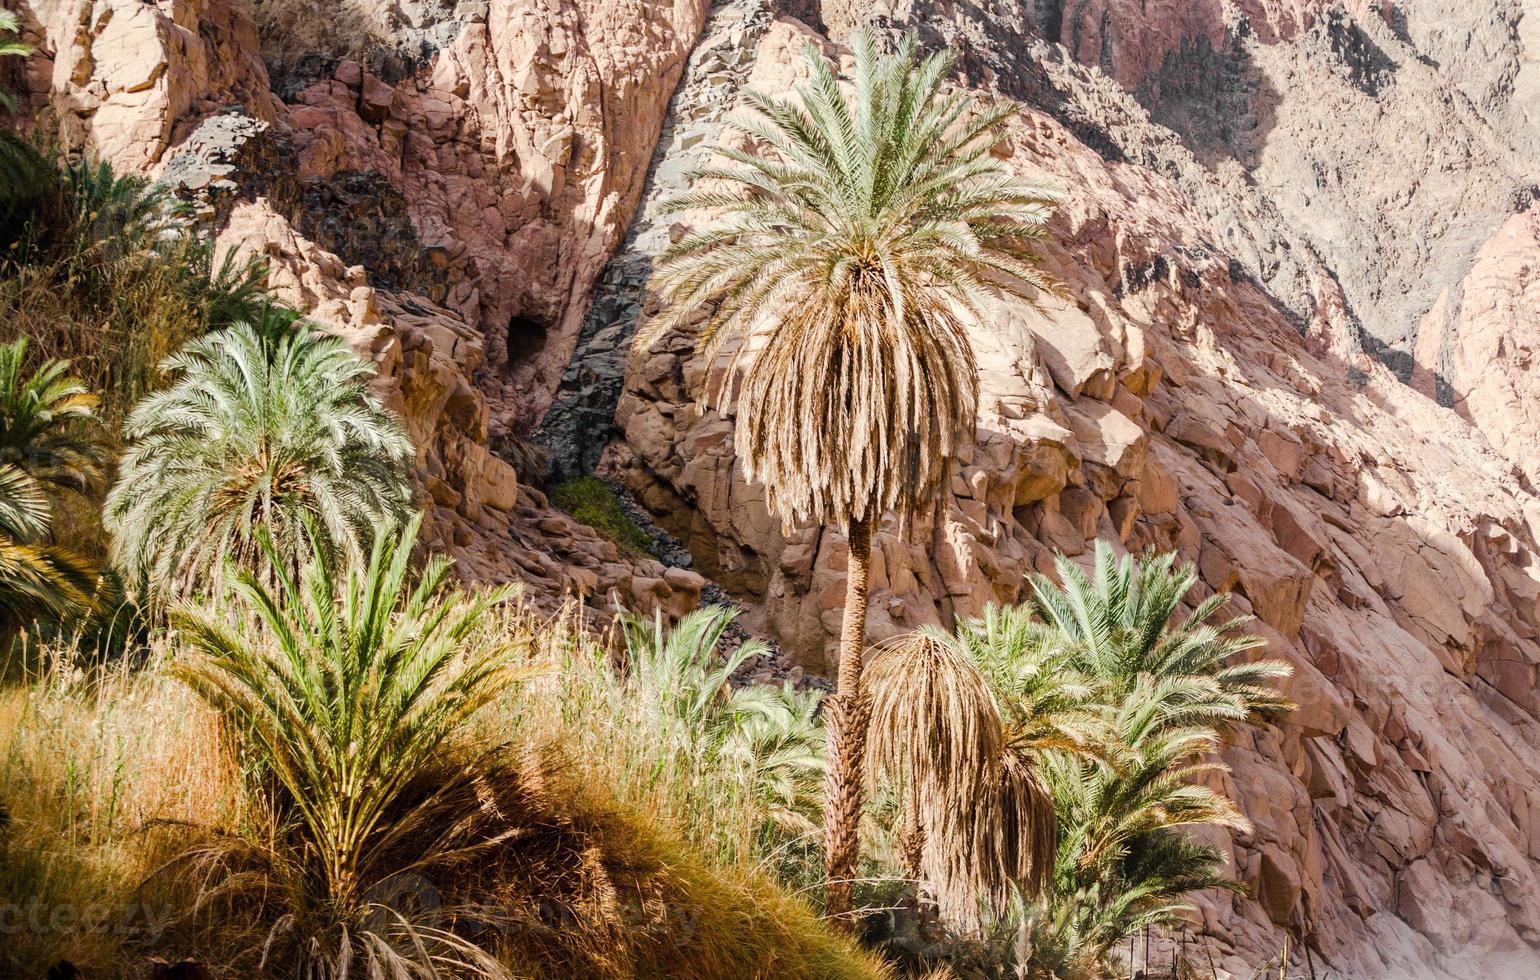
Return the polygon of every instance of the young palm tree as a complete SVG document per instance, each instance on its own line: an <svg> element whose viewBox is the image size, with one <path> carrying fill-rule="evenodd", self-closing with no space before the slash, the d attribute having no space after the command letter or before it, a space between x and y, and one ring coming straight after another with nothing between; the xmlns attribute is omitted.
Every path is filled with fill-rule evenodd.
<svg viewBox="0 0 1540 980"><path fill-rule="evenodd" d="M736 124L757 142L759 152L719 151L725 161L697 172L693 190L670 206L676 212L699 209L718 213L712 225L683 237L661 257L656 281L669 306L650 334L680 323L705 304L712 307L700 343L708 364L732 345L735 368L754 335L765 333L736 400L736 445L747 475L765 485L769 506L785 521L836 525L850 544L847 595L840 644L837 694L826 706L832 754L825 813L829 914L847 913L857 853L868 706L861 683L870 541L874 527L888 511L906 519L942 487L959 442L972 428L978 390L968 322L986 320L990 288L1044 284L1033 260L1057 193L1017 181L992 151L1013 106L981 107L943 83L956 57L947 51L920 59L912 37L892 56L880 56L870 33L855 35L854 101L848 101L830 64L808 48L812 79L795 102L747 94L753 113ZM705 396L725 412L733 386L725 379Z"/></svg>
<svg viewBox="0 0 1540 980"><path fill-rule="evenodd" d="M1070 669L1047 628L1033 621L1028 609L989 607L981 618L960 621L955 637L930 628L880 648L867 669L874 702L869 777L872 787L897 788L901 797L898 842L905 874L928 885L943 922L963 932L978 934L989 918L1005 911L1016 894L1035 897L1051 879L1055 859L1057 819L1053 798L1040 771L1048 754L1103 756L1112 733L1090 683Z"/></svg>
<svg viewBox="0 0 1540 980"><path fill-rule="evenodd" d="M350 976L507 976L492 956L447 926L413 919L413 910L386 906L382 899L435 870L447 874L516 833L498 815L499 783L509 778L491 752L450 752L468 718L526 674L524 646L488 628L487 613L513 595L508 588L467 595L446 587L451 563L440 556L430 561L413 584L408 560L422 519L416 515L400 533L389 528L376 535L368 559L338 576L330 549L317 541L298 577L280 571L275 589L247 570L233 572L234 605L178 605L172 619L196 655L174 664L173 672L227 719L263 767L257 785L279 828L274 840L220 840L194 848L181 861L216 883L199 901L248 902L272 928L259 944L266 964L317 980ZM288 564L269 538L260 535L274 569ZM435 921L454 923L447 911Z"/></svg>
<svg viewBox="0 0 1540 980"><path fill-rule="evenodd" d="M1172 712L1180 714L1193 686L1180 680L1144 677L1130 689L1114 712L1113 729L1123 758L1116 766L1060 755L1048 756L1043 773L1053 792L1061 823L1053 892L1041 905L1032 945L1038 965L1053 967L1055 976L1106 976L1109 954L1121 940L1143 928L1177 924L1193 910L1184 896L1200 889L1239 887L1225 872L1224 857L1216 847L1190 838L1181 828L1209 826L1245 831L1251 826L1227 798L1195 780L1226 767L1204 758L1218 746L1218 730L1206 725L1171 725Z"/></svg>
<svg viewBox="0 0 1540 980"><path fill-rule="evenodd" d="M763 643L748 641L724 656L717 648L738 611L726 606L707 606L687 614L672 628L665 627L661 618L623 617L622 622L626 651L625 691L635 712L632 720L645 726L664 755L696 772L707 771L747 792L777 829L804 832L809 789L824 772L824 737L817 717L818 695L757 686L732 689L730 678L746 660L764 651Z"/></svg>
<svg viewBox="0 0 1540 980"><path fill-rule="evenodd" d="M258 528L270 534L287 570L292 573L308 551L303 521L314 520L320 545L331 554L360 558L377 527L404 522L413 509L408 467L415 455L401 424L370 393L366 383L375 370L340 339L302 329L285 329L267 337L252 325L241 324L197 340L164 363L165 370L179 377L173 387L144 399L131 413L126 428L128 446L105 511L115 560L138 586L165 595L185 594L218 575L228 557L245 570L262 571L268 552L258 546Z"/></svg>
<svg viewBox="0 0 1540 980"><path fill-rule="evenodd" d="M1247 660L1245 656L1265 645L1260 637L1243 633L1244 618L1216 624L1211 621L1229 601L1230 593L1217 593L1200 603L1181 625L1170 622L1199 578L1193 566L1175 566L1175 554L1118 557L1105 541L1096 543L1094 578L1087 576L1071 559L1058 555L1055 568L1062 586L1041 575L1032 577L1032 608L1055 633L1072 666L1106 686L1105 698L1115 704L1130 696L1143 677L1180 679L1196 688L1179 716L1169 717L1170 724L1210 724L1245 720L1251 716L1274 716L1292 708L1271 684L1292 670L1282 660Z"/></svg>
<svg viewBox="0 0 1540 980"><path fill-rule="evenodd" d="M68 375L69 363L51 359L30 373L23 369L28 342L23 338L0 346L0 626L14 626L17 620L44 615L55 617L86 611L91 605L98 571L89 561L69 550L48 543L53 522L50 486L84 490L98 474L101 448L92 429L97 401L78 380Z"/></svg>
<svg viewBox="0 0 1540 980"><path fill-rule="evenodd" d="M1031 609L1046 622L1050 644L1071 668L1095 684L1095 699L1104 704L1110 735L1103 760L1049 753L1041 769L1054 794L1060 827L1052 897L1039 905L1032 945L1038 965L1064 976L1102 976L1114 944L1144 926L1172 924L1191 910L1183 896L1202 888L1231 887L1219 850L1188 837L1181 828L1203 825L1245 830L1247 822L1228 799L1196 781L1224 767L1210 758L1225 728L1253 718L1274 716L1292 708L1272 684L1290 671L1282 661L1245 659L1264 642L1243 632L1244 620L1210 623L1229 597L1222 592L1204 601L1180 625L1172 620L1198 579L1192 567L1177 567L1174 555L1119 556L1099 542L1091 577L1062 555L1055 566L1062 586L1040 576L1033 579Z"/></svg>
<svg viewBox="0 0 1540 980"><path fill-rule="evenodd" d="M79 380L69 374L69 361L49 360L30 373L23 371L28 343L24 336L8 344L0 344L0 465L12 465L40 483L83 491L99 477L102 446L93 427L99 402Z"/></svg>

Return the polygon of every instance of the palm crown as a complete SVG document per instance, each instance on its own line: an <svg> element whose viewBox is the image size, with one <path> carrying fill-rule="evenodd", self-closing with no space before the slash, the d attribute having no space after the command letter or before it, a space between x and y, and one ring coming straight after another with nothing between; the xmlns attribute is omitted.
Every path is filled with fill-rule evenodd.
<svg viewBox="0 0 1540 980"><path fill-rule="evenodd" d="M133 410L126 427L129 444L106 509L115 557L142 584L167 593L185 592L218 572L227 557L252 570L264 563L255 532L264 526L293 569L304 552L303 520L314 520L322 548L358 559L380 525L403 522L413 507L407 468L415 454L401 424L368 392L367 381L375 371L340 339L295 328L267 338L249 325L241 324L193 342L163 365L179 379L173 386L144 400Z"/></svg>
<svg viewBox="0 0 1540 980"><path fill-rule="evenodd" d="M1033 259L1058 192L1020 182L991 152L1012 106L978 108L969 95L945 90L943 80L956 58L947 51L918 60L913 37L894 56L878 56L871 34L856 34L855 107L849 105L831 66L810 47L806 54L814 75L799 104L747 93L753 113L737 122L763 152L721 149L722 160L696 173L696 188L668 206L671 211L706 210L720 215L710 226L686 236L662 256L656 281L671 306L654 330L677 324L703 304L716 303L702 337L703 352L712 360L732 342L739 351L764 320L773 321L737 404L737 446L749 477L764 482L770 506L785 519L838 524L911 510L938 489L960 433L970 432L978 387L965 320L985 320L986 294L992 284L1044 284ZM721 385L707 397L720 401L728 387Z"/></svg>

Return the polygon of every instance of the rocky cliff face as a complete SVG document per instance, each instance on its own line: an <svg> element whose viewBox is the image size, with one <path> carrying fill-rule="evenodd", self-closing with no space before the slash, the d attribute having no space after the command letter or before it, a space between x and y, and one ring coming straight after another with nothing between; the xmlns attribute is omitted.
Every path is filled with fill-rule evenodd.
<svg viewBox="0 0 1540 980"><path fill-rule="evenodd" d="M410 5L398 48L362 64L321 51L298 51L268 72L254 24L243 6L226 0L38 0L22 6L24 34L39 51L26 65L30 116L123 169L148 172L194 202L224 247L265 260L278 295L349 338L380 365L380 394L406 417L419 452L419 481L432 535L472 578L523 579L545 603L581 593L599 614L623 607L681 612L698 602L700 576L630 556L549 506L490 446L506 445L547 401L574 341L592 283L626 226L672 86L704 15L700 4L506 2Z"/></svg>
<svg viewBox="0 0 1540 980"><path fill-rule="evenodd" d="M906 537L890 526L877 539L871 626L876 637L1020 598L1023 575L1100 538L1178 551L1201 570L1204 590L1229 589L1296 673L1289 691L1302 708L1281 725L1243 733L1226 751L1227 785L1257 829L1226 843L1250 897L1206 896L1202 925L1222 946L1215 964L1245 977L1291 933L1324 975L1370 979L1540 976L1540 501L1534 490L1540 422L1530 361L1540 316L1540 9L1525 0L1191 0L822 1L729 0L706 11L699 0L469 0L395 4L395 48L349 60L321 50L264 62L252 23L230 0L24 0L40 55L29 63L32 107L121 165L150 170L198 201L226 244L268 257L277 286L382 364L382 389L410 419L437 535L477 578L524 578L546 597L581 589L600 610L620 603L678 611L698 600L701 575L629 558L549 508L490 447L541 422L564 473L598 467L624 484L689 551L693 566L750 608L749 621L811 669L821 669L838 627L844 542L821 528L780 529L735 464L731 422L695 405L707 373L686 330L632 352L651 262L674 231L656 209L727 134L723 124L745 86L782 93L798 81L798 50L867 19L961 49L965 84L1022 102L1007 148L1019 169L1069 190L1047 259L1066 295L1004 302L976 332L983 394L977 437L944 501Z"/></svg>

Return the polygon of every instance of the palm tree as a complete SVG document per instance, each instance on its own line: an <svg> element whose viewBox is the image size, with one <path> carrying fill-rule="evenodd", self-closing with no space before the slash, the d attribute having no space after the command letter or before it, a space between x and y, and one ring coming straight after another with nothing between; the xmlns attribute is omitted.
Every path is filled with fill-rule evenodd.
<svg viewBox="0 0 1540 980"><path fill-rule="evenodd" d="M83 491L99 477L102 446L94 429L99 401L78 378L69 375L70 362L50 359L29 374L23 371L28 343L24 336L8 344L0 344L0 465L12 465L39 483Z"/></svg>
<svg viewBox="0 0 1540 980"><path fill-rule="evenodd" d="M101 447L91 427L95 420L96 399L70 374L68 361L48 360L31 373L24 370L27 342L24 338L0 346L0 619L13 626L16 619L45 615L58 617L90 608L98 572L91 563L71 550L49 543L53 524L53 506L48 494L50 486L84 490L99 472Z"/></svg>
<svg viewBox="0 0 1540 980"><path fill-rule="evenodd" d="M1272 684L1291 671L1284 661L1247 659L1264 641L1244 632L1245 619L1211 622L1230 597L1222 592L1201 601L1179 625L1172 620L1198 579L1192 566L1176 566L1175 555L1117 556L1109 545L1098 542L1091 577L1063 555L1055 562L1060 585L1042 576L1033 577L1031 609L1047 625L1049 644L1070 668L1095 684L1095 700L1104 704L1110 737L1104 759L1048 753L1040 770L1054 794L1060 827L1052 897L1040 906L1032 945L1037 962L1063 976L1101 976L1113 945L1139 928L1175 923L1191 910L1183 896L1197 889L1236 886L1225 876L1223 856L1216 848L1188 837L1181 828L1203 825L1243 830L1249 825L1230 801L1198 780L1225 767L1211 758L1225 728L1248 720L1277 716L1293 707Z"/></svg>
<svg viewBox="0 0 1540 980"><path fill-rule="evenodd" d="M331 554L360 559L377 527L405 522L414 502L407 472L414 450L400 423L369 393L367 382L375 367L359 358L341 339L302 329L285 329L270 337L247 323L196 340L162 366L178 380L170 388L146 398L131 412L126 428L128 446L106 508L114 559L140 588L166 595L184 594L218 575L228 556L241 568L262 572L269 551L258 546L258 529L265 529L290 573L309 551L303 526L307 517L316 523L318 543Z"/></svg>
<svg viewBox="0 0 1540 980"><path fill-rule="evenodd" d="M1243 830L1249 825L1229 800L1199 781L1225 768L1211 757L1226 726L1289 710L1271 682L1289 672L1281 661L1246 659L1263 641L1242 631L1244 620L1210 623L1228 596L1209 597L1181 624L1172 621L1197 578L1170 555L1119 558L1106 543L1097 545L1094 577L1061 556L1056 564L1061 586L1041 575L1031 579L1032 601L959 622L955 637L931 628L880 649L867 670L874 698L870 783L899 790L899 848L905 873L928 884L944 924L977 937L1000 917L1026 922L1030 941L1009 951L1060 977L1106 976L1106 959L1115 942L1141 927L1172 923L1188 911L1187 891L1229 886L1220 852L1181 831L1196 824Z"/></svg>
<svg viewBox="0 0 1540 980"><path fill-rule="evenodd" d="M931 627L880 648L867 668L874 703L868 780L873 789L899 788L899 852L906 876L927 884L943 921L957 930L978 935L988 918L1003 913L1017 893L1034 898L1051 879L1055 859L1057 819L1054 800L1040 770L1049 755L1104 756L1111 733L1091 683L1070 669L1050 630L1032 620L1030 609L990 606L980 618L961 621L953 637Z"/></svg>
<svg viewBox="0 0 1540 980"><path fill-rule="evenodd" d="M498 811L500 787L513 778L490 751L451 752L470 716L529 673L525 644L488 623L488 612L514 595L509 587L467 595L448 587L451 561L437 556L412 580L409 557L422 520L418 514L400 531L382 529L365 561L337 575L329 546L316 539L297 578L279 571L276 588L247 570L233 570L231 604L177 605L171 616L195 655L175 664L172 671L230 723L262 766L258 789L277 819L273 839L217 840L194 847L178 862L217 884L198 901L248 902L272 928L260 943L266 961L280 948L296 960L288 974L324 979L349 976L508 976L491 955L448 928L414 920L411 912L380 905L407 874L426 874L471 862L516 833ZM289 560L264 533L257 535L272 568L283 569Z"/></svg>
<svg viewBox="0 0 1540 980"><path fill-rule="evenodd" d="M649 620L630 614L621 619L626 651L625 690L634 713L629 720L644 726L663 757L688 769L692 777L704 772L720 774L705 789L709 793L733 792L733 786L747 792L772 832L807 830L807 799L825 769L824 732L817 718L819 695L760 686L730 687L731 676L749 659L765 651L763 643L751 640L726 653L719 652L720 641L738 614L732 607L713 605L694 610L669 629L658 615Z"/></svg>
<svg viewBox="0 0 1540 980"><path fill-rule="evenodd" d="M1206 758L1220 743L1216 728L1200 724L1172 725L1171 718L1182 713L1193 686L1179 678L1158 679L1145 676L1130 689L1113 711L1112 726L1121 758L1113 765L1062 755L1047 756L1043 771L1061 818L1053 892L1042 905L1031 947L1040 965L1053 966L1055 976L1106 976L1107 959L1116 944L1139 929L1178 924L1193 910L1184 896L1195 890L1239 887L1225 872L1224 856L1215 846L1190 838L1181 828L1205 825L1249 832L1250 824L1226 797L1197 781L1226 767Z"/></svg>
<svg viewBox="0 0 1540 980"><path fill-rule="evenodd" d="M1108 543L1098 540L1094 555L1095 577L1088 577L1072 560L1060 554L1054 567L1062 585L1040 574L1030 579L1033 611L1052 629L1075 669L1105 685L1104 699L1115 704L1131 696L1142 679L1149 677L1183 681L1194 688L1180 713L1167 718L1169 724L1223 724L1254 716L1271 717L1292 708L1271 683L1290 674L1289 664L1278 660L1248 660L1246 655L1266 645L1260 637L1244 633L1245 618L1217 624L1211 622L1230 600L1230 593L1220 592L1199 603L1183 624L1170 622L1199 579L1193 566L1177 566L1175 553L1119 557Z"/></svg>
<svg viewBox="0 0 1540 980"><path fill-rule="evenodd" d="M1057 193L1019 182L992 152L1013 106L978 107L970 97L943 85L956 56L947 51L920 59L912 37L894 55L880 56L870 32L855 35L854 105L849 104L831 65L808 48L812 77L797 103L747 93L753 113L737 122L763 152L718 151L725 160L695 173L693 190L669 206L675 213L699 208L719 215L709 227L684 236L661 257L656 281L668 305L651 336L711 306L699 344L708 364L731 346L735 368L756 334L765 333L736 401L736 445L748 477L764 483L769 506L785 523L833 524L845 533L850 549L836 696L826 703L832 754L825 804L827 911L837 917L848 913L856 858L869 704L861 685L870 543L874 526L889 511L904 521L943 487L960 438L972 431L978 386L967 324L986 320L990 288L1044 285L1034 257ZM726 412L733 387L726 379L704 395Z"/></svg>

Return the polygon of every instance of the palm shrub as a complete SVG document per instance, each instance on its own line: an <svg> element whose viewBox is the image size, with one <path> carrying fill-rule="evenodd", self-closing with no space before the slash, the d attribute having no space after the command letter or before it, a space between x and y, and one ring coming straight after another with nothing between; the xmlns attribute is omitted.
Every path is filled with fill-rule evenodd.
<svg viewBox="0 0 1540 980"><path fill-rule="evenodd" d="M727 606L709 606L689 613L670 629L659 617L624 616L621 622L625 646L624 679L615 708L648 733L655 752L652 759L653 778L680 780L688 796L698 796L692 805L709 808L711 797L723 793L744 798L750 811L762 815L758 826L749 832L762 841L780 845L810 829L809 815L816 811L814 787L825 771L825 735L817 716L820 694L790 688L746 687L734 690L729 680L745 661L766 649L760 641L747 641L725 655L720 650L721 640L738 613Z"/></svg>
<svg viewBox="0 0 1540 980"><path fill-rule="evenodd" d="M974 949L995 968L1075 980L1108 976L1115 944L1140 929L1174 924L1190 913L1188 892L1231 887L1221 851L1184 833L1197 825L1244 831L1249 824L1228 799L1207 784L1225 767L1212 757L1227 727L1289 710L1272 683L1289 672L1282 661L1250 659L1263 641L1244 632L1245 620L1215 621L1229 597L1222 593L1199 602L1184 621L1174 618L1198 579L1193 568L1177 566L1174 555L1118 556L1107 543L1098 543L1090 576L1063 555L1056 562L1058 582L1041 575L1030 579L1030 601L960 621L953 636L931 629L884 647L868 667L875 699L872 778L875 787L899 790L899 856L907 874L926 882L943 921L962 942L949 947L960 962ZM1010 778L1029 779L1010 791Z"/></svg>
<svg viewBox="0 0 1540 980"><path fill-rule="evenodd" d="M1200 602L1180 625L1171 621L1199 579L1194 566L1177 566L1175 553L1119 557L1106 542L1097 542L1092 577L1063 555L1055 560L1059 585L1042 575L1032 577L1032 609L1051 628L1073 667L1104 685L1103 697L1115 704L1130 696L1144 677L1180 680L1192 686L1191 697L1168 722L1220 725L1253 717L1275 717L1293 707L1271 683L1291 673L1285 661L1248 658L1266 644L1261 638L1244 632L1246 618L1214 622L1231 598L1228 592L1219 592Z"/></svg>
<svg viewBox="0 0 1540 980"><path fill-rule="evenodd" d="M252 325L241 324L194 341L164 364L176 383L142 401L129 416L119 479L107 499L106 520L113 535L112 556L139 588L167 596L184 595L218 577L228 557L240 568L266 575L294 571L309 551L306 521L315 523L314 543L335 558L361 559L377 527L404 522L413 507L408 468L415 454L401 424L367 389L375 367L359 358L341 339L304 329L282 329L269 337ZM272 537L272 549L259 545L259 531Z"/></svg>
<svg viewBox="0 0 1540 980"><path fill-rule="evenodd" d="M414 910L391 901L435 873L452 874L516 833L498 814L499 795L514 778L493 749L466 747L460 733L471 716L527 673L525 644L489 627L489 612L512 596L509 588L466 594L449 587L450 561L434 557L413 583L409 560L421 521L418 515L402 531L382 530L364 562L336 572L333 553L317 536L298 577L279 571L273 584L247 570L232 570L230 603L178 604L172 620L191 652L171 669L226 719L257 767L255 785L274 815L272 835L217 839L193 848L172 866L205 883L199 904L229 903L254 913L271 928L253 948L262 968L315 978L362 976L504 976L493 955L453 930L454 916L442 909ZM257 535L273 569L285 569L288 559L265 534Z"/></svg>
<svg viewBox="0 0 1540 980"><path fill-rule="evenodd" d="M0 245L9 244L12 232L25 218L27 213L48 186L51 169L50 162L35 144L17 135L8 129L0 128ZM16 39L19 29L19 20L15 12L0 7L0 58L25 57L31 53L31 47ZM0 111L15 112L20 105L14 94L0 85Z"/></svg>
<svg viewBox="0 0 1540 980"><path fill-rule="evenodd" d="M99 478L103 448L95 426L99 401L71 371L70 362L51 358L29 372L26 368L28 343L25 337L0 345L0 465L14 466L42 485L84 491Z"/></svg>
<svg viewBox="0 0 1540 980"><path fill-rule="evenodd" d="M764 483L769 507L785 521L835 525L848 537L849 563L836 695L825 707L832 743L825 817L828 911L837 917L848 910L857 856L868 705L861 683L870 541L875 524L890 510L905 519L943 487L959 442L972 428L978 387L967 322L986 321L992 285L1043 285L1034 257L1058 193L1020 182L992 152L1013 106L983 107L943 83L956 58L950 51L921 58L911 37L891 56L881 56L869 31L855 35L854 98L848 102L832 67L811 46L806 53L813 77L793 101L746 94L752 113L736 122L756 143L755 152L721 149L722 160L695 173L692 191L670 205L672 212L702 209L718 215L709 226L684 236L660 258L655 281L667 304L650 336L711 307L699 344L708 363L732 348L735 368L753 334L766 333L736 398L736 446L748 477ZM726 412L735 387L724 379L704 396Z"/></svg>
<svg viewBox="0 0 1540 980"><path fill-rule="evenodd" d="M1107 543L1097 543L1092 576L1061 555L1055 566L1060 585L1040 575L1031 580L1031 608L1052 633L1052 647L1071 669L1093 681L1113 737L1102 759L1056 753L1046 757L1044 771L1059 813L1058 854L1051 897L1039 903L1032 916L1032 961L1065 977L1100 975L1116 943L1144 927L1175 924L1192 911L1183 896L1200 888L1231 887L1220 851L1186 835L1182 829L1199 825L1244 830L1248 824L1232 803L1201 780L1225 768L1211 756L1228 726L1281 714L1291 707L1272 684L1291 670L1283 661L1250 658L1264 641L1244 632L1244 618L1215 622L1230 596L1220 592L1200 602L1182 623L1172 621L1198 580L1194 568L1176 565L1175 555L1117 556Z"/></svg>
<svg viewBox="0 0 1540 980"><path fill-rule="evenodd" d="M269 308L265 263L230 250L219 253L180 219L178 203L162 188L137 175L117 175L105 164L86 157L71 157L37 137L25 139L0 131L0 266L0 340L26 336L45 357L68 358L103 400L101 416L115 433L131 405L164 382L158 366L187 342L215 329L279 313Z"/></svg>
<svg viewBox="0 0 1540 980"><path fill-rule="evenodd" d="M38 482L15 465L0 464L0 636L29 619L44 616L60 618L88 610L92 604L97 574L94 565L71 550L46 543L51 523L50 503Z"/></svg>

